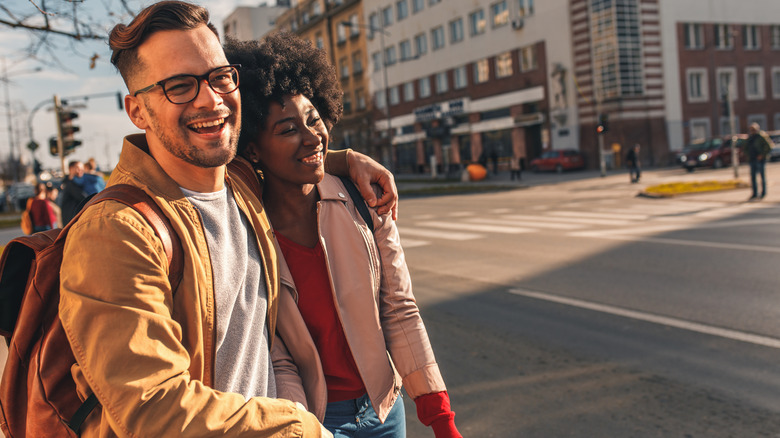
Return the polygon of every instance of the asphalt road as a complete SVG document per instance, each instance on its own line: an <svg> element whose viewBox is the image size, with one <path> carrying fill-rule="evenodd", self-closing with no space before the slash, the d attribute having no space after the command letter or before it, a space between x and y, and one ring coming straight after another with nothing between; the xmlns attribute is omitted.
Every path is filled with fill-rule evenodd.
<svg viewBox="0 0 780 438"><path fill-rule="evenodd" d="M660 200L635 197L641 185L627 184L627 176L609 176L493 194L402 200L399 225L419 303L447 382L461 432L468 437L780 437L780 309L777 285L780 257L780 198L773 184L765 201L747 204L747 190ZM646 175L647 184L675 178L729 178L725 170L692 176L669 171ZM407 400L409 437L433 437L415 418L413 404Z"/></svg>

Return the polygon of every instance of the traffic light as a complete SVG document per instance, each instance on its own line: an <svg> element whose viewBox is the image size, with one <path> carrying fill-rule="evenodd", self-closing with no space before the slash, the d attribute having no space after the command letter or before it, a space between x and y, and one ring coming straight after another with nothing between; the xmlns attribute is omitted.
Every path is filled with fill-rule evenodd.
<svg viewBox="0 0 780 438"><path fill-rule="evenodd" d="M82 141L74 138L74 133L80 131L80 127L73 125L73 120L78 119L78 114L74 111L62 107L58 112L58 125L59 133L62 139L64 155L67 155L77 147L82 144Z"/></svg>
<svg viewBox="0 0 780 438"><path fill-rule="evenodd" d="M603 113L598 116L600 117L599 118L597 128L597 134L601 134L608 131L608 115Z"/></svg>

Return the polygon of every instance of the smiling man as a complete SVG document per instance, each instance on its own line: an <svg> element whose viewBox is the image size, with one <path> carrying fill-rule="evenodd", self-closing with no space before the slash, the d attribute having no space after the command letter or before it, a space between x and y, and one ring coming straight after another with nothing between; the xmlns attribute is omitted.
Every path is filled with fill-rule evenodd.
<svg viewBox="0 0 780 438"><path fill-rule="evenodd" d="M187 3L166 0L146 8L127 26L118 24L109 36L113 59L130 92L125 98L127 115L144 134L126 136L119 162L107 185L132 184L147 192L170 220L183 248L183 278L174 291L168 277L168 265L163 246L143 217L118 202L106 201L87 208L67 238L61 272L60 318L77 361L71 372L82 398L95 393L100 404L83 423L81 436L329 436L312 414L292 402L276 399L276 386L268 351L275 331L278 293L278 266L263 205L248 186L228 171L226 165L235 157L241 118L239 90L240 67L228 63L206 9ZM345 170L349 159L351 176L367 187L370 180L385 182L389 209L396 203L390 173L352 151L339 157L328 155L327 161Z"/></svg>

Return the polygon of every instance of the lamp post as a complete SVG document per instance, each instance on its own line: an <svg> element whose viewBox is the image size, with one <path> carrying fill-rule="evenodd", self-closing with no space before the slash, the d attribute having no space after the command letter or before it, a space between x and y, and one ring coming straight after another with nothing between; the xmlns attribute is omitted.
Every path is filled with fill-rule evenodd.
<svg viewBox="0 0 780 438"><path fill-rule="evenodd" d="M389 162L391 171L395 171L395 164L396 158L393 145L393 131L391 126L391 122L389 110L389 94L388 77L384 37L389 34L383 27L379 28L375 27L370 24L364 24L354 23L350 21L342 21L341 24L348 27L357 27L366 29L372 32L380 33L381 63L383 79L383 89L382 94L384 98L384 114L386 122L386 127L388 135L388 142L391 156Z"/></svg>
<svg viewBox="0 0 780 438"><path fill-rule="evenodd" d="M9 86L10 79L7 69L7 62L5 57L3 57L3 73L0 79L4 82L5 102L9 142L10 156L13 167L14 182L18 182L18 165L17 160L15 157L15 151L16 145L13 132L11 105ZM17 75L41 71L41 67L30 70L12 72Z"/></svg>

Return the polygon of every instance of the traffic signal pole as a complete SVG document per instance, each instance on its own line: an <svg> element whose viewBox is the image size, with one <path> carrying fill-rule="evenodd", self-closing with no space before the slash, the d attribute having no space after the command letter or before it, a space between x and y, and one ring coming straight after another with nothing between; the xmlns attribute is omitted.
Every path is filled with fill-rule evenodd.
<svg viewBox="0 0 780 438"><path fill-rule="evenodd" d="M732 164L734 176L736 180L739 176L738 168L739 164L739 158L737 148L737 140L735 123L734 116L733 102L730 95L730 91L731 90L727 89L725 95L728 112L728 116L729 120L731 136L731 148Z"/></svg>
<svg viewBox="0 0 780 438"><path fill-rule="evenodd" d="M66 175L65 162L64 148L64 144L62 128L60 121L60 114L62 111L61 102L59 96L55 94L54 97L55 115L57 123L57 142L58 152L60 159L63 176Z"/></svg>

